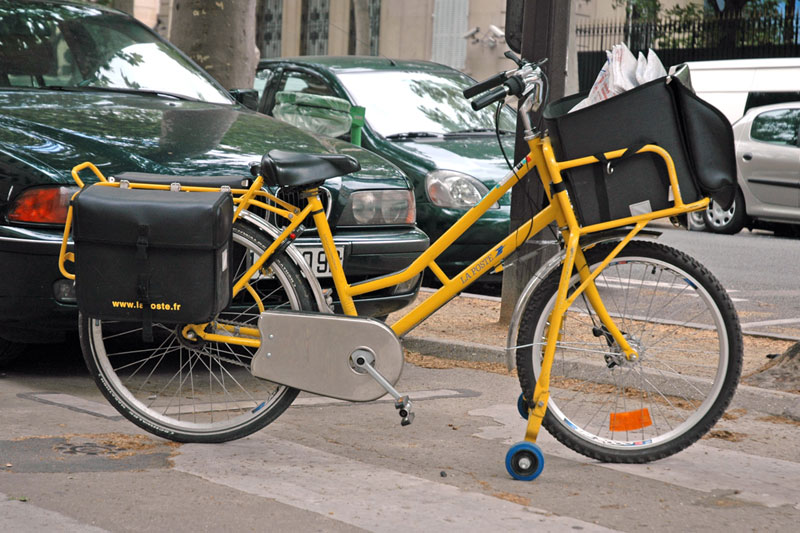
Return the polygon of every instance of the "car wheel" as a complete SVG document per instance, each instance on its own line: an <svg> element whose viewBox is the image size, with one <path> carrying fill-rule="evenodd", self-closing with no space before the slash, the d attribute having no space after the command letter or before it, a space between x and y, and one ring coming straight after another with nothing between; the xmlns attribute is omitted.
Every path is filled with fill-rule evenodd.
<svg viewBox="0 0 800 533"><path fill-rule="evenodd" d="M688 229L691 231L706 231L706 227L704 211L694 211L689 213L688 214Z"/></svg>
<svg viewBox="0 0 800 533"><path fill-rule="evenodd" d="M728 210L723 210L712 200L707 209L703 212L706 229L714 233L723 234L734 234L739 232L746 224L747 218L743 196L738 188L734 201Z"/></svg>
<svg viewBox="0 0 800 533"><path fill-rule="evenodd" d="M0 367L4 366L18 357L24 350L26 346L25 344L14 343L0 338Z"/></svg>

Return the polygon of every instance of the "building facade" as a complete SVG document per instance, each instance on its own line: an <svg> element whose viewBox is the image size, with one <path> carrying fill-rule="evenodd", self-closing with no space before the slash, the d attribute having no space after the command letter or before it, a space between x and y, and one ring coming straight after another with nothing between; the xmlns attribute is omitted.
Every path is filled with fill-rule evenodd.
<svg viewBox="0 0 800 533"><path fill-rule="evenodd" d="M259 0L257 11L257 44L263 57L286 57L304 55L378 55L400 59L431 60L457 68L477 79L484 79L509 66L508 60L503 55L508 49L504 37L506 0ZM128 5L136 17L169 39L170 17L173 0L114 0L117 7ZM614 6L615 0L572 0L572 26L598 21L625 20L625 8ZM675 5L702 4L704 0L661 0L662 9L667 9ZM571 43L572 56L576 56L581 44ZM572 62L567 68L568 76L573 66Z"/></svg>

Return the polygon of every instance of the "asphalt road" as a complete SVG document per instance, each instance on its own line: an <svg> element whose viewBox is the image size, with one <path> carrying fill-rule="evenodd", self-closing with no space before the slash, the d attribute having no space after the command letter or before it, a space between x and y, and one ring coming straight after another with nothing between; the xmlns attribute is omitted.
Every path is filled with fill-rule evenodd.
<svg viewBox="0 0 800 533"><path fill-rule="evenodd" d="M607 529L623 531L795 531L800 519L800 462L798 422L738 407L716 428L714 434L675 456L649 465L605 465L577 455L543 433L539 440L546 458L545 471L534 483L514 482L505 471L504 458L509 446L523 438L525 424L516 411L516 377L466 369L435 370L408 365L398 386L417 400L415 424L402 429L390 401L351 404L305 395L275 423L251 437L222 445L174 445L146 435L111 410L86 374L74 346L66 345L0 372L0 531L396 531L591 531Z"/></svg>
<svg viewBox="0 0 800 533"><path fill-rule="evenodd" d="M800 239L776 237L767 232L750 232L745 230L735 235L719 235L701 232L691 232L668 228L660 228L665 232L658 240L675 247L694 257L709 269L722 283L734 301L745 331L789 336L800 341Z"/></svg>

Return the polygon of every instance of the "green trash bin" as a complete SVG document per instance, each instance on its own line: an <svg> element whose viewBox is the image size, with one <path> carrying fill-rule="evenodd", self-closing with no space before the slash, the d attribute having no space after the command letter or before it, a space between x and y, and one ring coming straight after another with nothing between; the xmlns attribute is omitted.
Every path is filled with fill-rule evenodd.
<svg viewBox="0 0 800 533"><path fill-rule="evenodd" d="M365 108L360 106L352 106L350 112L352 121L350 133L351 133L351 143L357 146L361 146L361 130L365 122Z"/></svg>

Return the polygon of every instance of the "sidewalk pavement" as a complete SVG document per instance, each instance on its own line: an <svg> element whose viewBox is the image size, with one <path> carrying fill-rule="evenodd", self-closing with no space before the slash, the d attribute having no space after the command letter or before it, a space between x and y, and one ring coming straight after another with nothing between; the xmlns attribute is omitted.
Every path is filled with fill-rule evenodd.
<svg viewBox="0 0 800 533"><path fill-rule="evenodd" d="M453 299L402 339L403 346L408 350L424 355L460 361L506 364L507 324L499 323L500 309L500 298L496 297L468 294L463 294ZM743 408L800 421L800 394L791 393L746 385L740 382L730 408ZM793 343L783 340L765 343L763 338L756 339L745 334L745 365L743 375L750 373L766 362L766 353L781 353ZM427 298L434 291L423 288L417 301ZM403 310L389 316L388 323L394 322L404 314Z"/></svg>

